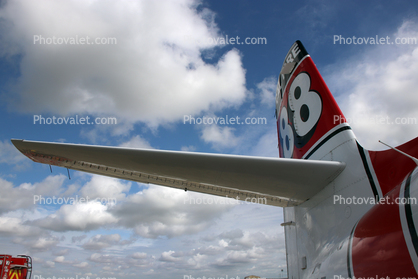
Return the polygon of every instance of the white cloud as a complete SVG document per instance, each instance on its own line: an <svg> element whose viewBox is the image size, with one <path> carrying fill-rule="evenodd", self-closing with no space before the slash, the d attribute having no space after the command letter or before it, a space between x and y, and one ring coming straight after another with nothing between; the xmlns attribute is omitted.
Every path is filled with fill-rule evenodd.
<svg viewBox="0 0 418 279"><path fill-rule="evenodd" d="M25 209L35 207L35 204L40 202L42 195L44 199L48 196L58 195L62 189L63 183L66 178L64 175L51 175L46 178L41 182L32 184L28 183L24 183L16 187L10 182L0 178L0 192L2 193L0 196L0 213L4 213L10 211L20 209Z"/></svg>
<svg viewBox="0 0 418 279"><path fill-rule="evenodd" d="M55 248L59 242L59 240L56 236L46 235L47 236L43 236L36 239L25 239L21 242L26 246L31 250L36 251L38 252L51 250Z"/></svg>
<svg viewBox="0 0 418 279"><path fill-rule="evenodd" d="M113 234L111 235L97 235L89 239L87 242L83 244L83 248L84 248L88 250L99 250L110 247L111 246L119 243L121 239L120 235L118 234Z"/></svg>
<svg viewBox="0 0 418 279"><path fill-rule="evenodd" d="M23 161L26 162L27 158L14 147L9 141L5 140L4 142L0 141L0 163L12 164L14 165L19 164Z"/></svg>
<svg viewBox="0 0 418 279"><path fill-rule="evenodd" d="M54 262L63 263L64 263L65 257L63 256L57 256L54 260Z"/></svg>
<svg viewBox="0 0 418 279"><path fill-rule="evenodd" d="M192 151L190 152L196 151L196 147L192 145L188 145L190 146L183 146L181 147L181 151Z"/></svg>
<svg viewBox="0 0 418 279"><path fill-rule="evenodd" d="M171 262L176 262L180 260L178 257L172 256L175 255L175 252L170 250L171 251L166 251L162 253L160 259L159 259L160 261Z"/></svg>
<svg viewBox="0 0 418 279"><path fill-rule="evenodd" d="M17 218L1 216L0 219L0 234L2 235L13 236L20 236L24 237L33 236L37 236L41 234L41 230L39 228L28 225L23 224L22 220L19 218Z"/></svg>
<svg viewBox="0 0 418 279"><path fill-rule="evenodd" d="M261 103L264 104L268 105L270 107L274 107L275 105L275 98L277 82L277 78L275 77L270 77L266 78L261 82L257 84L257 88L260 92Z"/></svg>
<svg viewBox="0 0 418 279"><path fill-rule="evenodd" d="M205 204L192 204L186 201L192 198L198 198L205 199L211 196L164 187L151 185L149 188L128 197L122 204L119 204L111 210L115 217L119 219L118 224L128 228L133 228L137 235L148 238L156 238L160 236L173 237L177 236L197 233L205 229L214 224L214 219L235 206L228 203L215 205Z"/></svg>
<svg viewBox="0 0 418 279"><path fill-rule="evenodd" d="M152 149L152 147L150 143L144 139L139 136L140 135L134 135L130 140L119 145L120 147L139 148Z"/></svg>
<svg viewBox="0 0 418 279"><path fill-rule="evenodd" d="M343 112L349 120L352 127L361 144L370 149L387 149L378 142L379 139L392 145L400 144L415 137L418 133L418 109L416 105L418 101L418 47L414 45L372 45L364 53L357 55L358 58L349 59L350 62L334 65L329 71L335 71L329 77L329 84L336 89L337 97ZM418 38L418 24L406 21L398 30L392 37L393 42L396 37L405 37ZM396 121L409 121L413 124L396 124Z"/></svg>
<svg viewBox="0 0 418 279"><path fill-rule="evenodd" d="M54 255L61 256L67 255L69 251L69 249L65 249L58 251L54 252Z"/></svg>
<svg viewBox="0 0 418 279"><path fill-rule="evenodd" d="M244 251L230 251L224 259L218 262L219 265L224 265L240 263L244 263L255 262L255 260L262 257L264 253L264 249L257 247L253 247L252 249Z"/></svg>
<svg viewBox="0 0 418 279"><path fill-rule="evenodd" d="M118 221L112 214L107 211L109 205L105 205L97 201L91 201L84 203L77 203L70 205L63 205L59 210L45 218L33 221L33 224L46 229L59 232L68 231L88 231L99 228L107 225L114 224Z"/></svg>
<svg viewBox="0 0 418 279"><path fill-rule="evenodd" d="M191 268L196 269L200 269L201 267L206 265L206 262L208 257L204 255L196 254L198 255L195 255L187 261L188 266Z"/></svg>
<svg viewBox="0 0 418 279"><path fill-rule="evenodd" d="M220 37L212 12L206 9L200 12L196 9L197 1L188 0L170 1L141 1L131 2L73 1L60 2L42 1L35 2L22 0L7 2L0 12L0 16L9 23L6 37L9 43L3 45L2 54L24 53L20 66L21 74L17 88L19 97L15 100L18 107L27 112L48 112L59 115L65 115L78 113L117 117L121 122L143 121L152 126L179 120L186 114L196 114L209 109L219 109L234 105L241 104L245 97L245 71L242 67L240 55L237 50L231 50L225 53L215 65L206 64L201 57L202 50L214 48L213 44L207 43L209 38ZM96 45L34 44L34 35L39 35L45 38L89 37L93 39L97 37L116 38L118 44L106 45Z"/></svg>
<svg viewBox="0 0 418 279"><path fill-rule="evenodd" d="M91 180L84 185L80 190L80 194L84 196L89 198L89 200L97 199L104 200L120 202L125 199L126 195L130 188L132 183L128 182L118 179L97 175L92 175Z"/></svg>
<svg viewBox="0 0 418 279"><path fill-rule="evenodd" d="M82 263L75 264L72 266L79 268L85 268L89 266L88 262L80 262Z"/></svg>
<svg viewBox="0 0 418 279"><path fill-rule="evenodd" d="M234 133L235 129L231 127L227 126L222 127L215 125L208 125L203 127L201 137L204 141L204 142L212 144L213 148L218 149L229 147L235 147L239 142L239 137L235 136Z"/></svg>
<svg viewBox="0 0 418 279"><path fill-rule="evenodd" d="M112 256L105 254L104 255L99 253L93 253L89 258L89 260L94 262L101 263L110 263L114 262L114 260Z"/></svg>

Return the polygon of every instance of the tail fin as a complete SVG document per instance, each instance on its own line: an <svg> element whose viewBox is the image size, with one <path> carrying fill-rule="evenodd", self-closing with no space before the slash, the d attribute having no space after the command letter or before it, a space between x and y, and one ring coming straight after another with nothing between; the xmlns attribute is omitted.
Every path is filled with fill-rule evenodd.
<svg viewBox="0 0 418 279"><path fill-rule="evenodd" d="M330 138L344 130L351 129L328 88L318 71L315 65L300 41L296 41L289 50L282 67L276 92L276 109L280 157L290 158L307 159L311 158L320 159L322 158L316 154L319 148L325 144Z"/></svg>
<svg viewBox="0 0 418 279"><path fill-rule="evenodd" d="M392 149L381 151L368 151L359 144L313 62L301 43L297 41L291 48L285 59L280 75L276 98L280 157L323 160L344 162L346 166L343 172L322 190L300 205L284 208L284 226L287 252L288 278L327 278L338 273L347 278L396 277L416 277L417 263L417 227L415 203L417 194L416 165L412 159ZM413 157L418 157L418 137L396 148ZM405 203L404 199L413 197ZM355 199L363 201L356 204ZM347 202L338 202L340 199Z"/></svg>

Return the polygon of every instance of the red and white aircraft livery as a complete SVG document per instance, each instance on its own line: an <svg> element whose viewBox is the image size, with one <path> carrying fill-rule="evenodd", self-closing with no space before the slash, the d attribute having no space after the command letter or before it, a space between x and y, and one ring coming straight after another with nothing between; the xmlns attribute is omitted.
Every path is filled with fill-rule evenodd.
<svg viewBox="0 0 418 279"><path fill-rule="evenodd" d="M222 196L263 199L270 205L284 207L284 220L289 278L392 278L418 278L418 214L418 171L414 159L418 154L418 138L393 149L382 151L367 151L360 145L312 60L301 43L297 41L293 45L287 55L281 70L276 95L276 109L280 158L273 158L124 148L15 140L11 142L25 155L36 162L145 183L149 183Z"/></svg>

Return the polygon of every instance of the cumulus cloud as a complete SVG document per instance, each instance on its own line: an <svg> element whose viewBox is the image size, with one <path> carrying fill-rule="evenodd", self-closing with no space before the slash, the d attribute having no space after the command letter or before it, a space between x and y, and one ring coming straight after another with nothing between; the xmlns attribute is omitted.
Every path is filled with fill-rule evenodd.
<svg viewBox="0 0 418 279"><path fill-rule="evenodd" d="M253 247L252 249L245 251L229 251L225 257L218 259L215 265L222 266L226 266L230 265L246 263L246 264L254 262L259 258L262 258L264 251L262 248Z"/></svg>
<svg viewBox="0 0 418 279"><path fill-rule="evenodd" d="M94 262L101 263L110 263L114 262L114 257L113 257L110 255L106 254L94 253L89 258L89 260Z"/></svg>
<svg viewBox="0 0 418 279"><path fill-rule="evenodd" d="M91 180L84 185L80 190L80 194L87 197L91 200L97 199L101 201L110 201L121 202L125 197L131 186L131 182L126 182L119 179L111 178L103 176L97 175L92 175Z"/></svg>
<svg viewBox="0 0 418 279"><path fill-rule="evenodd" d="M37 232L31 228L58 232L79 231L87 232L96 229L110 227L116 227L132 229L136 235L148 238L156 238L160 236L172 237L199 232L214 224L216 218L235 206L230 203L220 203L215 206L208 204L199 204L187 202L191 200L211 198L211 196L152 185L148 188L126 197L125 193L130 189L131 182L125 183L115 179L97 176L92 176L91 180L81 187L79 194L89 197L89 201L62 205L55 211L32 218L24 224L17 219L3 219L8 225L3 228L3 233L9 233L18 228L23 235ZM130 239L122 240L119 234L111 235L97 235L84 242L86 235L72 236L71 243L81 243L83 248L89 250L99 250L108 248L115 245L120 246L129 245L137 241L133 235ZM94 198L109 199L118 198L118 203L103 203Z"/></svg>
<svg viewBox="0 0 418 279"><path fill-rule="evenodd" d="M199 269L203 266L206 266L206 264L208 257L204 255L198 254L197 254L187 260L187 264L189 268L195 269Z"/></svg>
<svg viewBox="0 0 418 279"><path fill-rule="evenodd" d="M159 259L160 261L171 262L175 262L181 260L177 257L176 256L175 252L170 250L171 251L166 251L162 253L160 259Z"/></svg>
<svg viewBox="0 0 418 279"><path fill-rule="evenodd" d="M417 92L418 84L418 48L415 44L405 45L392 45L371 45L365 52L358 55L347 63L335 65L327 70L334 73L328 76L330 86L334 89L343 112L348 119L361 144L370 149L386 149L386 147L378 143L378 139L393 145L400 144L417 136L418 132L417 126L418 122L418 109L415 105L418 101L418 96ZM396 37L403 38L418 38L418 25L414 22L405 21L391 37L394 41Z"/></svg>
<svg viewBox="0 0 418 279"><path fill-rule="evenodd" d="M161 236L171 237L200 232L212 225L215 219L223 213L235 206L230 204L219 204L215 206L207 204L192 204L187 200L199 198L204 199L211 196L201 194L152 185L149 188L128 197L125 202L114 207L111 211L119 220L118 224L128 228L133 228L137 235L148 238L155 238Z"/></svg>
<svg viewBox="0 0 418 279"><path fill-rule="evenodd" d="M62 189L63 183L66 178L64 175L51 175L46 178L42 181L34 184L28 183L23 183L16 187L10 182L1 178L0 179L0 192L2 193L0 196L0 214L19 209L26 209L35 207L41 196L49 196L58 195Z"/></svg>
<svg viewBox="0 0 418 279"><path fill-rule="evenodd" d="M240 54L235 49L225 52L214 64L207 64L201 57L209 50L219 49L210 38L217 38L221 36L215 23L213 13L207 9L197 9L198 2L191 0L167 1L162 2L144 1L128 2L76 1L58 2L44 1L34 2L21 0L7 2L0 12L0 16L6 23L5 42L0 56L24 54L20 63L21 76L15 88L18 98L14 100L16 106L26 112L45 112L60 115L66 115L80 113L97 115L114 116L126 122L142 121L154 126L179 120L186 114L196 114L209 109L219 109L242 103L245 98L245 71L242 66ZM92 42L97 38L115 38L114 44L40 44L42 39L54 38L89 38Z"/></svg>
<svg viewBox="0 0 418 279"><path fill-rule="evenodd" d="M149 142L142 138L138 135L134 135L130 140L119 145L119 146L123 147L136 148L140 148L151 149L152 147Z"/></svg>
<svg viewBox="0 0 418 279"><path fill-rule="evenodd" d="M56 251L52 254L59 256L63 256L68 254L69 253L69 249L62 249L64 250Z"/></svg>
<svg viewBox="0 0 418 279"><path fill-rule="evenodd" d="M63 205L54 213L44 218L33 221L32 224L36 225L42 228L58 232L71 231L88 231L100 228L101 227L114 224L117 222L117 218L107 211L107 210L110 205L105 205L97 201L91 201L84 203L77 203L69 205Z"/></svg>
<svg viewBox="0 0 418 279"><path fill-rule="evenodd" d="M204 142L212 144L213 148L218 150L223 148L232 147L236 146L240 140L234 133L235 129L231 127L227 126L222 127L217 125L208 125L203 127L202 131L201 138Z"/></svg>
<svg viewBox="0 0 418 279"><path fill-rule="evenodd" d="M64 263L65 261L65 257L63 256L57 256L54 260L54 262L60 263Z"/></svg>
<svg viewBox="0 0 418 279"><path fill-rule="evenodd" d="M239 229L234 229L222 232L212 236L202 242L194 243L193 246L200 246L189 250L183 249L177 251L171 250L163 251L159 257L155 258L147 258L149 266L158 266L158 270L171 270L174 266L178 269L191 270L220 270L227 271L232 268L238 266L243 269L250 270L248 264L257 262L267 269L277 270L277 261L280 256L284 261L284 255L277 254L277 251L283 251L284 247L283 233L277 233L269 234L261 232L257 232L253 233ZM143 260L145 260L145 253Z"/></svg>
<svg viewBox="0 0 418 279"><path fill-rule="evenodd" d="M0 217L0 234L4 236L19 236L24 237L41 235L39 234L42 232L39 228L24 224L20 218L6 217Z"/></svg>
<svg viewBox="0 0 418 279"><path fill-rule="evenodd" d="M10 93L14 106L25 112L49 113L58 115L89 114L100 116L116 116L120 124L113 130L124 133L140 121L153 127L183 119L183 115L200 115L233 106L237 108L246 98L245 73L241 61L241 54L236 50L225 51L206 39L220 36L211 11L197 7L199 1L185 0L160 2L142 1L113 3L100 1L36 2L18 0L4 3L0 12L3 25L0 53L3 57L13 55L19 58L19 79ZM230 204L206 205L185 203L186 198L214 198L210 196L151 185L137 193L132 194L131 183L93 175L88 182L78 185L79 181L62 189L65 176L50 176L41 183L16 185L0 179L0 213L23 208L33 204L33 194L66 197L76 195L92 198L117 198L117 206L93 202L49 206L41 215L26 221L8 215L0 217L0 234L13 239L14 243L34 252L54 251L38 262L46 268L57 268L65 264L68 270L102 267L102 271L112 274L122 270L120 277L128 276L127 265L147 270L144 274L161 274L161 269L170 270L177 263L176 269L211 269L221 259L234 263L244 263L242 257L254 258L254 251L266 251L257 247L268 242L257 242L256 238L240 230L216 234L213 241L192 249L186 248L164 251L159 245L137 248L142 245L182 237L185 243L196 234L212 227L217 233L221 231L216 225L235 205ZM222 126L208 126L202 130L201 139L219 149L237 146L241 139L233 128ZM33 44L34 35L50 38L96 37L117 39L117 45L67 45ZM8 142L0 143L0 162L20 162L15 149ZM258 85L262 103L270 103L272 96L272 82L267 79ZM126 147L152 148L148 141L138 135L119 145ZM84 131L84 136L94 140L101 137L103 126L91 131ZM197 149L193 144L181 148L191 151ZM133 247L120 247L134 243L136 239L142 239ZM130 250L123 257L117 254L122 250ZM126 232L136 234L125 240ZM21 204L11 204L15 197ZM110 226L113 233L104 235Z"/></svg>
<svg viewBox="0 0 418 279"><path fill-rule="evenodd" d="M196 151L196 147L192 145L188 145L190 146L183 146L181 147L181 151L192 151L190 152Z"/></svg>
<svg viewBox="0 0 418 279"><path fill-rule="evenodd" d="M87 268L89 266L88 262L80 262L82 263L73 264L74 267L79 268Z"/></svg>
<svg viewBox="0 0 418 279"><path fill-rule="evenodd" d="M27 158L16 149L10 142L11 141L4 140L6 141L0 141L0 163L12 164L14 165L19 164L19 166L22 162L27 162Z"/></svg>
<svg viewBox="0 0 418 279"><path fill-rule="evenodd" d="M22 238L16 239L13 241L17 244L21 244L28 248L30 250L34 252L42 252L51 250L55 248L56 250L57 243L58 245L60 241L58 237L45 233L41 236L37 237Z"/></svg>
<svg viewBox="0 0 418 279"><path fill-rule="evenodd" d="M267 78L266 78L261 82L257 84L257 88L260 92L261 103L266 105L270 107L274 107L275 105L275 98L277 82L277 78L275 77L269 77Z"/></svg>
<svg viewBox="0 0 418 279"><path fill-rule="evenodd" d="M113 234L111 235L97 235L89 239L87 242L83 244L83 248L89 250L100 250L111 246L119 243L122 237L118 234Z"/></svg>

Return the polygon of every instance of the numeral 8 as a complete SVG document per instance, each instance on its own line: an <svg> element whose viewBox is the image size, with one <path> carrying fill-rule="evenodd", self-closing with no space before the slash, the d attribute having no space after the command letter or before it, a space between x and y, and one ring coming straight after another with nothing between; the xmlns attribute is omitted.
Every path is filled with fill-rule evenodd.
<svg viewBox="0 0 418 279"><path fill-rule="evenodd" d="M322 102L317 92L313 91L308 91L310 90L311 82L309 75L306 73L300 73L293 81L291 86L289 90L289 95L288 99L289 103L289 107L293 112L293 124L297 135L303 137L315 126L318 121L322 111Z"/></svg>

